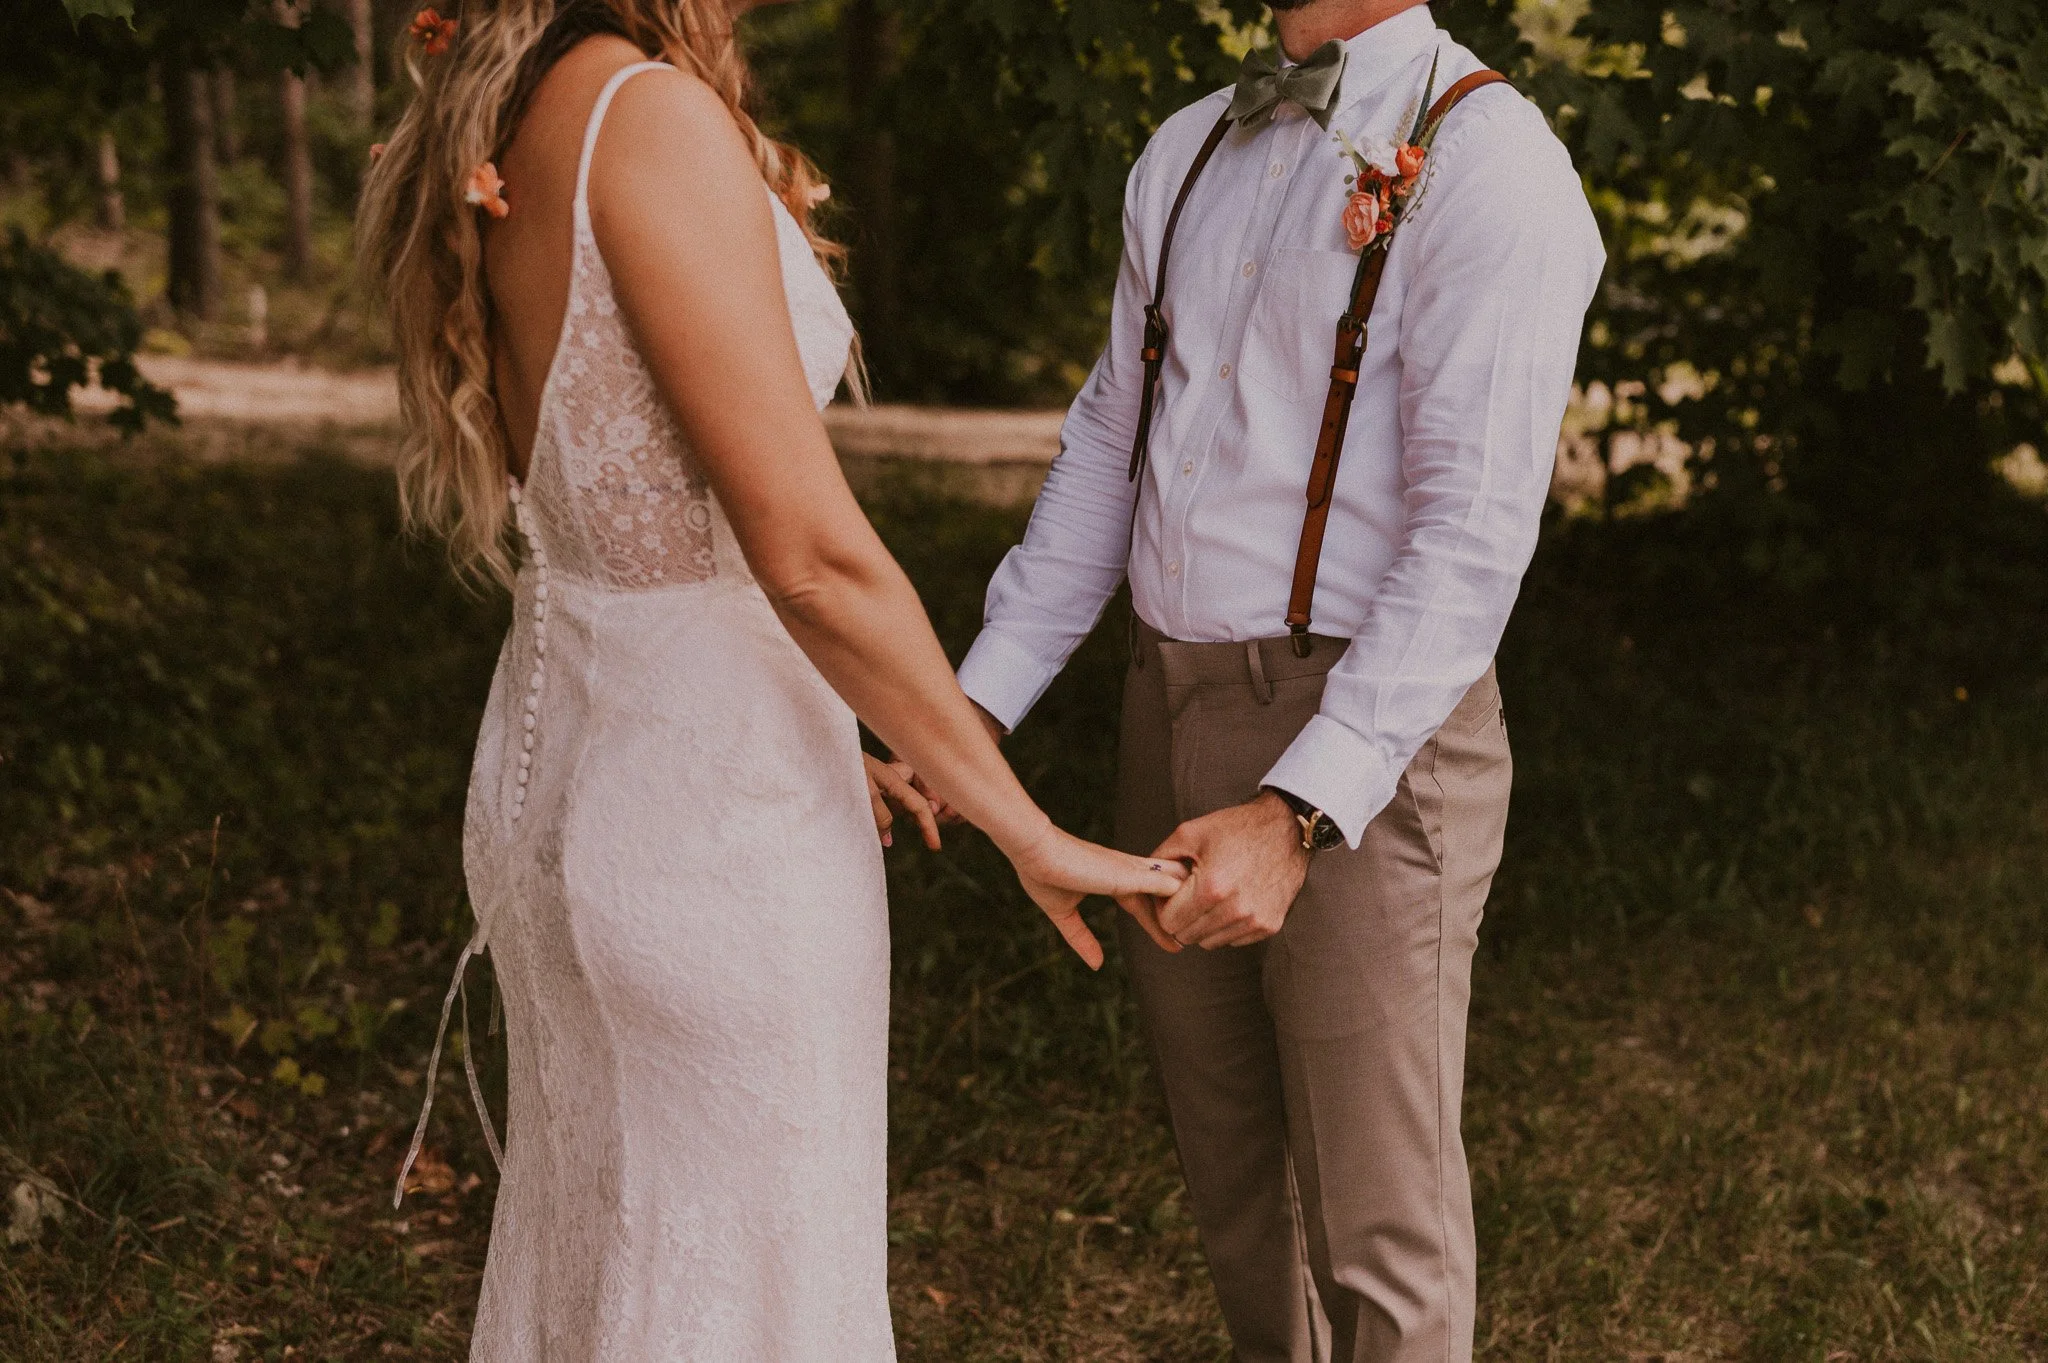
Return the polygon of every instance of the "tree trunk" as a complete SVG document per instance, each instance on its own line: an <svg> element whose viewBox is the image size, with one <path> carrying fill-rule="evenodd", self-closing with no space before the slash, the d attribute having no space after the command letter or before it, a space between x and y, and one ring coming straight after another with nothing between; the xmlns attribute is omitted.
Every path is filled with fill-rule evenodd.
<svg viewBox="0 0 2048 1363"><path fill-rule="evenodd" d="M306 78L288 69L278 72L282 143L280 173L286 193L286 237L284 245L285 273L291 279L304 280L312 263L312 169L306 122L308 87ZM297 28L306 14L308 0L273 0L273 13L280 24Z"/></svg>
<svg viewBox="0 0 2048 1363"><path fill-rule="evenodd" d="M97 176L99 194L97 220L103 230L117 232L125 228L125 200L121 185L121 166L118 147L114 134L110 131L103 131L99 138Z"/></svg>
<svg viewBox="0 0 2048 1363"><path fill-rule="evenodd" d="M288 70L279 74L283 149L282 175L287 199L285 262L286 274L295 280L305 278L312 262L313 173L306 124L307 85L302 77Z"/></svg>
<svg viewBox="0 0 2048 1363"><path fill-rule="evenodd" d="M859 223L852 263L867 353L887 366L894 357L901 311L895 140L887 120L887 93L897 69L899 34L897 15L885 7L889 0L850 0L843 17L848 103L852 131L848 162L849 195Z"/></svg>
<svg viewBox="0 0 2048 1363"><path fill-rule="evenodd" d="M166 60L163 84L166 115L168 166L169 265L168 294L173 307L185 317L210 320L217 310L221 285L221 238L210 73L182 53Z"/></svg>
<svg viewBox="0 0 2048 1363"><path fill-rule="evenodd" d="M221 164L231 166L240 160L241 150L235 72L223 66L212 72L211 87L216 154Z"/></svg>
<svg viewBox="0 0 2048 1363"><path fill-rule="evenodd" d="M360 128L369 128L374 120L375 90L375 23L372 0L345 0L347 16L353 30L356 64L348 74L347 96L350 108Z"/></svg>

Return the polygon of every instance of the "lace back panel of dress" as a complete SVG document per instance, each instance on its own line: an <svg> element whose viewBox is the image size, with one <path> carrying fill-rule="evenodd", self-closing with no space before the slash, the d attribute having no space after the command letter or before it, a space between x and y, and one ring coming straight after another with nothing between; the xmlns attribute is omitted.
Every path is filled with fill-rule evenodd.
<svg viewBox="0 0 2048 1363"><path fill-rule="evenodd" d="M573 209L574 243L570 296L554 363L543 396L540 426L530 464L528 501L561 576L618 590L643 590L725 578L746 583L752 579L699 462L690 452L617 306L610 275L592 231L587 198L587 166L612 95L625 78L660 66L651 62L619 72L600 98L589 123ZM854 331L836 289L817 261L800 227L764 185L774 219L784 288L808 387L819 409L829 402L847 365Z"/></svg>
<svg viewBox="0 0 2048 1363"><path fill-rule="evenodd" d="M633 590L707 581L719 568L711 493L700 466L690 455L617 307L608 273L579 202L569 303L532 463L537 508L562 573L613 588Z"/></svg>

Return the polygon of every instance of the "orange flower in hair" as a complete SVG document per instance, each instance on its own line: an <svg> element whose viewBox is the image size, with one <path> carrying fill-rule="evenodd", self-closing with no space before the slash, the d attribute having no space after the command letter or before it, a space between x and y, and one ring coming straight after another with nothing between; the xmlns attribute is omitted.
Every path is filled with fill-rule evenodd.
<svg viewBox="0 0 2048 1363"><path fill-rule="evenodd" d="M487 161L474 170L466 183L463 196L466 203L481 208L493 218L502 220L509 215L509 205L502 195L505 185L492 162Z"/></svg>
<svg viewBox="0 0 2048 1363"><path fill-rule="evenodd" d="M439 56L447 52L458 30L458 19L442 17L436 8L429 6L419 11L410 24L410 34L414 41L419 42L427 56Z"/></svg>

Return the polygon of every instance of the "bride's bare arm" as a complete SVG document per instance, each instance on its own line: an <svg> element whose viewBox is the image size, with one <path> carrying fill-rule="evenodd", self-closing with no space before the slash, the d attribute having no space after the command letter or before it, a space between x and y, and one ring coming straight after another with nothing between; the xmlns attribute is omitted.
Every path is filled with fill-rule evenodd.
<svg viewBox="0 0 2048 1363"><path fill-rule="evenodd" d="M954 809L988 834L1016 864L1025 884L1092 964L1100 953L1072 910L1080 893L1171 893L1174 876L1060 834L1024 791L957 682L914 589L878 537L848 488L806 385L785 299L770 200L744 138L712 90L689 76L656 71L624 85L595 150L590 193L593 227L627 320L723 506L750 566L793 638L860 717Z"/></svg>

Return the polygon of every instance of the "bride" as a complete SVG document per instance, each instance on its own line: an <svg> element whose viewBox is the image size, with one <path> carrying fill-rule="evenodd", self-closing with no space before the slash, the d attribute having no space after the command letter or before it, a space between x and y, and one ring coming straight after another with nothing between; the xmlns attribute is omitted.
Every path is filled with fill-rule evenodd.
<svg viewBox="0 0 2048 1363"><path fill-rule="evenodd" d="M746 73L731 30L742 0L469 0L452 19L424 10L414 24L418 92L370 175L361 219L365 263L390 298L408 434L399 477L410 520L447 537L458 565L509 585L516 605L479 736L463 841L476 933L463 959L489 946L505 1002L510 1058L508 1135L472 1355L481 1360L884 1360L894 1357L886 1291L885 1113L888 951L876 784L931 809L857 745L857 715L1010 858L1027 892L1091 968L1102 952L1077 911L1082 895L1170 895L1179 873L1066 836L1028 798L958 687L914 591L851 497L817 414L848 370L853 332L826 270L839 253L808 224L823 191L803 157L763 135L743 108Z"/></svg>

